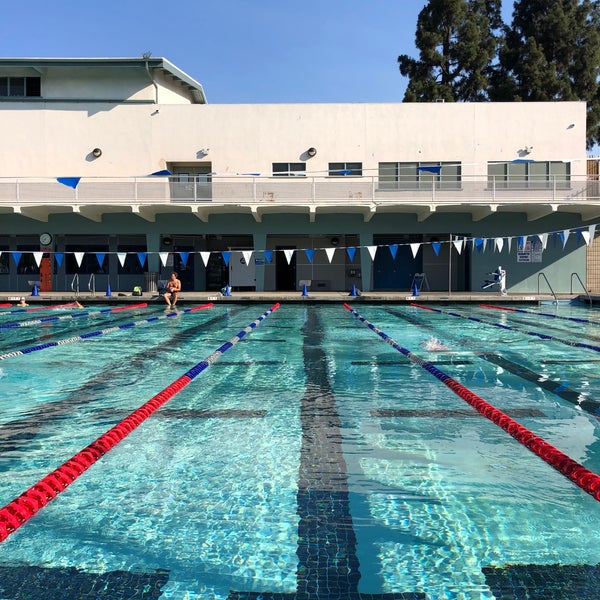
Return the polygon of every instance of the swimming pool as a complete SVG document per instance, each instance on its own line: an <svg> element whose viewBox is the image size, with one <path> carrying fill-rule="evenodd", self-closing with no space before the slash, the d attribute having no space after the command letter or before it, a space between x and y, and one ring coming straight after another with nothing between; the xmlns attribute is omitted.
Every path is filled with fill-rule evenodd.
<svg viewBox="0 0 600 600"><path fill-rule="evenodd" d="M433 376L391 347L341 305L281 305L0 545L0 598L59 598L280 599L413 598L473 600L508 598L598 598L600 553L599 502L475 410ZM0 354L122 325L124 329L0 360L0 507L5 505L208 356L270 308L265 305L216 305L210 309L171 316L151 308L86 316L2 329ZM361 315L400 344L432 364L595 473L600 473L600 434L596 412L600 406L600 353L589 347L600 345L600 314L586 309L562 306L551 313L546 306L512 312L472 305L443 306L439 312L406 305L351 304ZM14 313L0 317L0 324L41 317ZM437 337L449 350L426 351L425 343Z"/></svg>

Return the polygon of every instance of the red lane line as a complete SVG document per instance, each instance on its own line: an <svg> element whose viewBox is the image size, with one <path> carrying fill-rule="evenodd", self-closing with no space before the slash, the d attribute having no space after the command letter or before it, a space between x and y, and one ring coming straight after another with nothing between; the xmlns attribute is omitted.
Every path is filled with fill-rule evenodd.
<svg viewBox="0 0 600 600"><path fill-rule="evenodd" d="M409 305L416 307L427 310L434 311L435 313L435 309L422 305L416 303L412 303Z"/></svg>
<svg viewBox="0 0 600 600"><path fill-rule="evenodd" d="M0 308L12 307L12 304L8 303L2 303L4 304L0 304Z"/></svg>
<svg viewBox="0 0 600 600"><path fill-rule="evenodd" d="M214 306L214 304L212 303L208 303L208 304L196 306L189 309L190 312L193 312L199 310L210 308Z"/></svg>
<svg viewBox="0 0 600 600"><path fill-rule="evenodd" d="M129 309L146 307L149 305L146 303L137 303L139 304L135 304L121 307L116 307L111 309L111 312L115 312Z"/></svg>
<svg viewBox="0 0 600 600"><path fill-rule="evenodd" d="M517 310L516 309L508 307L500 306L485 304L481 304L478 306L485 308L495 309L500 310L511 311L515 312Z"/></svg>

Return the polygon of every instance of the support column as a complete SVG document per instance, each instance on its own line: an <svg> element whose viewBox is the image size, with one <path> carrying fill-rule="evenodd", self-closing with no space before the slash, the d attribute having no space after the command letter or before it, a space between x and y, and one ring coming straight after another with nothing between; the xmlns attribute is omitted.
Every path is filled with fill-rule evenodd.
<svg viewBox="0 0 600 600"><path fill-rule="evenodd" d="M255 286L256 291L264 291L265 271L265 262L266 262L262 256L253 255L252 261L259 257L259 264L255 263ZM266 249L266 234L260 233L253 233L253 250L262 250Z"/></svg>
<svg viewBox="0 0 600 600"><path fill-rule="evenodd" d="M373 234L370 232L360 233L360 242L361 250L360 254L361 260L361 284L360 289L364 291L371 291L372 272L373 262L369 253L366 247L372 245L373 241Z"/></svg>

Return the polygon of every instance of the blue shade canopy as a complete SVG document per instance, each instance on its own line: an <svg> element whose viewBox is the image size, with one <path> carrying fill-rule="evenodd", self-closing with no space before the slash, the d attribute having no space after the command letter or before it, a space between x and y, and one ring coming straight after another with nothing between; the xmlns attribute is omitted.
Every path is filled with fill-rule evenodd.
<svg viewBox="0 0 600 600"><path fill-rule="evenodd" d="M356 252L356 248L354 247L347 247L346 251L351 263L354 259L355 254Z"/></svg>
<svg viewBox="0 0 600 600"><path fill-rule="evenodd" d="M264 256L266 260L271 265L273 252L270 250L265 250L264 252Z"/></svg>
<svg viewBox="0 0 600 600"><path fill-rule="evenodd" d="M418 166L418 171L421 172L426 171L424 172L429 172L435 174L439 174L441 171L441 166Z"/></svg>
<svg viewBox="0 0 600 600"><path fill-rule="evenodd" d="M312 249L305 249L305 253L310 264L311 263L313 262L314 250Z"/></svg>
<svg viewBox="0 0 600 600"><path fill-rule="evenodd" d="M398 249L398 244L391 244L389 247L389 249L393 259L395 260Z"/></svg>
<svg viewBox="0 0 600 600"><path fill-rule="evenodd" d="M180 257L184 267L186 267L189 257L190 252L179 252Z"/></svg>
<svg viewBox="0 0 600 600"><path fill-rule="evenodd" d="M172 175L172 172L171 171L167 169L162 169L164 170L161 170L151 173L150 176L168 176Z"/></svg>
<svg viewBox="0 0 600 600"><path fill-rule="evenodd" d="M57 182L74 189L76 188L81 178L82 177L59 177L55 179L57 180Z"/></svg>
<svg viewBox="0 0 600 600"><path fill-rule="evenodd" d="M221 254L226 266L228 266L230 261L231 253L230 251L222 251Z"/></svg>

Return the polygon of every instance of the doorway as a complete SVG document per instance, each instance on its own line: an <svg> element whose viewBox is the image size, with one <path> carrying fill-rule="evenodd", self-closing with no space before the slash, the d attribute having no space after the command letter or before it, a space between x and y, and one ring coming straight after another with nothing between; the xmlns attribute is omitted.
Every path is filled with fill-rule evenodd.
<svg viewBox="0 0 600 600"><path fill-rule="evenodd" d="M283 252L283 250L293 249L296 250L296 246L277 246L275 255L276 265L276 291L296 291L296 252L293 253L289 264L286 257Z"/></svg>

